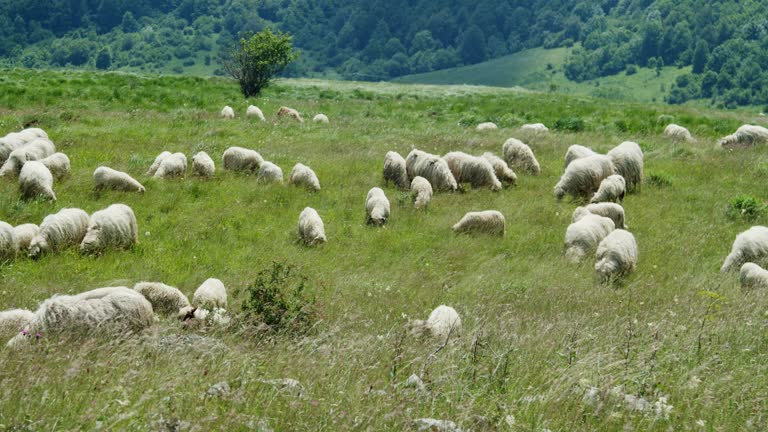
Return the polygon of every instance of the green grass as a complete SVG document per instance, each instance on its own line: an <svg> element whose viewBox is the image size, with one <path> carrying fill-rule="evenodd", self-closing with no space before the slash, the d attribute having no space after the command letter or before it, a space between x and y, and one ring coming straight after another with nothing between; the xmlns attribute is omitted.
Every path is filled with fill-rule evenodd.
<svg viewBox="0 0 768 432"><path fill-rule="evenodd" d="M480 429L478 422L503 430L700 430L752 430L768 429L765 394L768 359L765 331L768 296L759 291L741 291L736 275L717 272L736 234L764 220L749 221L727 217L728 202L742 194L766 200L764 181L768 152L763 148L728 153L715 149L715 141L743 123L762 120L748 113L630 103L504 89L313 81L279 81L257 100L242 101L235 83L224 79L6 70L0 74L0 135L32 124L44 128L72 161L72 176L54 184L59 202L20 202L14 181L0 180L0 219L13 224L41 221L44 216L71 205L92 212L117 201L133 206L142 236L135 249L86 258L71 250L34 261L22 258L0 269L0 308L31 308L52 295L154 279L173 285L189 295L208 277L219 277L228 287L233 324L223 329L186 330L174 319L161 319L143 334L122 338L46 337L23 352L0 351L0 430L128 430L145 429L244 430L265 422L276 430L403 430L417 417L449 418L467 429ZM639 242L640 266L620 287L599 284L590 261L569 266L562 255L564 233L576 203L555 201L551 190L562 172L563 156L569 144L582 143L602 152L629 138L645 149L646 176L653 179L625 200L627 222ZM385 186L393 208L389 224L380 230L365 225L364 198L370 187L381 186L381 163L388 149L405 154L414 146L433 153L499 151L510 135L530 143L543 167L538 178L519 173L518 186L498 193L482 190L436 195L427 212L416 212L403 194ZM237 317L246 287L274 260L287 262L308 278L309 293L316 297L321 319L306 336L260 334ZM288 172L296 161L312 166L323 186L317 194L286 185L260 185L254 178L221 171L221 152L233 144L253 148ZM204 149L218 162L215 180L156 181L142 175L157 154L165 149L191 154ZM403 329L409 319L424 319L439 303L455 306L464 321L462 336L435 353L442 342L407 338ZM507 217L506 238L453 236L449 227L469 210L498 209ZM131 173L147 187L145 195L92 191L92 171L101 163ZM296 240L297 215L306 205L316 208L325 222L328 243L318 248L303 248ZM521 136L516 129L521 123L575 118L584 120L583 132ZM629 410L613 389L653 401L665 396L673 407L667 419ZM692 145L676 145L661 139L661 113L690 128L699 141ZM281 105L295 107L307 118L321 111L330 117L330 125L280 123L274 115ZM305 389L301 396L263 382L281 378L299 379ZM259 124L242 117L249 102L261 107L269 121ZM426 393L401 385L414 372L426 382ZM225 380L232 390L222 397L205 395L209 387ZM501 129L479 134L473 127L484 119L496 121ZM589 386L599 388L599 404L587 405L582 398ZM239 118L224 122L217 114L226 103L234 107Z"/></svg>

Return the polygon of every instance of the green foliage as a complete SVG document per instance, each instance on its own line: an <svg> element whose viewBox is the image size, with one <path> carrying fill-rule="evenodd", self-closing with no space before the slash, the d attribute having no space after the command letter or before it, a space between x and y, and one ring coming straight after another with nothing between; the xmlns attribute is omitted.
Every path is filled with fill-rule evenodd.
<svg viewBox="0 0 768 432"><path fill-rule="evenodd" d="M582 132L585 128L585 123L583 119L576 117L569 117L565 118L561 118L557 119L553 125L554 129L559 130L574 132Z"/></svg>
<svg viewBox="0 0 768 432"><path fill-rule="evenodd" d="M647 183L658 188L664 188L672 186L673 182L670 176L666 174L656 172L658 173L650 173L646 176L645 181Z"/></svg>
<svg viewBox="0 0 768 432"><path fill-rule="evenodd" d="M274 76L279 73L292 61L299 57L299 53L293 50L290 35L279 32L274 33L268 28L257 33L243 36L240 40L238 46L230 51L229 55L222 59L222 65L229 74L238 81L242 93L245 98L259 95L262 89L266 87Z"/></svg>
<svg viewBox="0 0 768 432"><path fill-rule="evenodd" d="M741 219L752 222L765 216L766 212L766 204L762 201L750 195L743 194L735 197L729 201L726 211L727 216L732 219Z"/></svg>

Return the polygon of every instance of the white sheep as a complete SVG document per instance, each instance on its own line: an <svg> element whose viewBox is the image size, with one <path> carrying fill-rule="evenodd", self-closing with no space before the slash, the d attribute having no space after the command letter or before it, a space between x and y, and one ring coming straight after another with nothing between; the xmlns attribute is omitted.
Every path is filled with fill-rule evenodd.
<svg viewBox="0 0 768 432"><path fill-rule="evenodd" d="M260 166L264 161L260 154L253 150L235 146L229 148L222 154L223 166L225 170L240 171L254 173L258 172Z"/></svg>
<svg viewBox="0 0 768 432"><path fill-rule="evenodd" d="M298 162L292 169L289 178L289 184L302 185L311 190L318 191L321 189L318 177L313 170L309 167Z"/></svg>
<svg viewBox="0 0 768 432"><path fill-rule="evenodd" d="M190 306L190 303L186 296L177 288L158 282L140 282L134 285L133 289L144 296L150 302L155 313L160 314L175 315L179 313L180 309Z"/></svg>
<svg viewBox="0 0 768 432"><path fill-rule="evenodd" d="M580 262L587 254L596 249L600 242L611 232L615 229L615 225L612 219L593 214L587 214L568 226L565 237L565 255L568 260L575 263Z"/></svg>
<svg viewBox="0 0 768 432"><path fill-rule="evenodd" d="M511 185L515 185L517 181L517 177L515 173L503 159L490 152L485 152L481 157L488 161L493 168L497 179L503 183L507 183Z"/></svg>
<svg viewBox="0 0 768 432"><path fill-rule="evenodd" d="M449 306L444 305L440 305L431 312L429 317L426 321L420 320L415 320L410 323L412 329L412 333L419 336L428 332L435 338L441 340L445 340L450 336L459 336L462 328L462 323L460 317L455 309Z"/></svg>
<svg viewBox="0 0 768 432"><path fill-rule="evenodd" d="M163 160L172 154L168 151L163 151L155 158L149 169L146 173L147 176L154 176Z"/></svg>
<svg viewBox="0 0 768 432"><path fill-rule="evenodd" d="M577 159L592 156L598 154L587 147L576 144L569 146L565 156L565 161L564 168L567 168L570 163Z"/></svg>
<svg viewBox="0 0 768 432"><path fill-rule="evenodd" d="M313 118L313 122L316 123L329 123L329 121L328 117L324 114L321 113L316 115Z"/></svg>
<svg viewBox="0 0 768 432"><path fill-rule="evenodd" d="M187 158L183 153L177 152L163 159L154 176L155 178L164 179L178 177L182 177L185 175L187 168Z"/></svg>
<svg viewBox="0 0 768 432"><path fill-rule="evenodd" d="M100 288L74 295L56 295L42 303L22 333L18 334L8 342L7 347L16 348L24 346L38 333L44 337L61 334L103 334L114 332L138 331L151 326L154 321L152 305L139 293L126 287Z"/></svg>
<svg viewBox="0 0 768 432"><path fill-rule="evenodd" d="M42 129L33 127L34 128L28 128L24 129L19 133L23 134L27 134L37 138L42 138L49 139L49 137L47 133Z"/></svg>
<svg viewBox="0 0 768 432"><path fill-rule="evenodd" d="M264 161L260 165L257 178L259 181L266 182L270 182L283 183L283 173L280 167L273 163L268 161Z"/></svg>
<svg viewBox="0 0 768 432"><path fill-rule="evenodd" d="M494 130L498 129L497 125L495 123L491 122L482 122L476 126L476 131Z"/></svg>
<svg viewBox="0 0 768 432"><path fill-rule="evenodd" d="M446 162L457 183L463 183L468 182L474 187L488 187L494 191L500 191L502 188L502 184L496 176L493 166L485 159L481 157L477 157L461 152L450 152L442 157Z"/></svg>
<svg viewBox="0 0 768 432"><path fill-rule="evenodd" d="M546 133L550 130L542 123L534 123L532 124L525 124L520 127L520 130L524 132L542 133Z"/></svg>
<svg viewBox="0 0 768 432"><path fill-rule="evenodd" d="M625 180L622 176L614 174L602 180L598 189L590 201L592 203L623 201L626 191L626 184Z"/></svg>
<svg viewBox="0 0 768 432"><path fill-rule="evenodd" d="M20 333L32 320L35 314L30 311L21 309L11 309L13 310L0 311L0 340L6 341Z"/></svg>
<svg viewBox="0 0 768 432"><path fill-rule="evenodd" d="M6 222L0 221L0 264L11 261L15 259L19 249L19 244L15 232L14 227Z"/></svg>
<svg viewBox="0 0 768 432"><path fill-rule="evenodd" d="M299 217L298 226L299 238L306 244L312 246L320 243L324 243L327 241L324 229L324 225L322 220L316 210L310 207L304 208Z"/></svg>
<svg viewBox="0 0 768 432"><path fill-rule="evenodd" d="M431 200L433 192L431 185L426 179L420 176L416 176L411 182L411 192L414 199L414 205L416 209L426 208Z"/></svg>
<svg viewBox="0 0 768 432"><path fill-rule="evenodd" d="M100 166L93 172L94 187L97 191L107 189L121 191L145 193L145 189L144 186L128 174L124 172L118 171L106 166Z"/></svg>
<svg viewBox="0 0 768 432"><path fill-rule="evenodd" d="M0 176L17 176L25 163L28 161L37 161L55 153L55 146L50 140L43 138L37 138L32 141L12 151L7 159L0 169Z"/></svg>
<svg viewBox="0 0 768 432"><path fill-rule="evenodd" d="M374 188L370 189L367 195L365 204L366 214L366 223L379 226L385 225L390 215L390 203L382 189L375 186Z"/></svg>
<svg viewBox="0 0 768 432"><path fill-rule="evenodd" d="M253 105L249 105L247 108L246 113L246 117L255 117L262 121L266 121L263 112L257 107Z"/></svg>
<svg viewBox="0 0 768 432"><path fill-rule="evenodd" d="M469 212L464 215L459 222L452 226L452 230L457 233L485 233L498 236L503 237L505 233L505 217L498 211L490 210L475 212Z"/></svg>
<svg viewBox="0 0 768 432"><path fill-rule="evenodd" d="M720 270L722 272L726 272L734 270L746 262L762 263L768 255L768 228L761 226L754 226L749 229L737 235L730 253L725 260Z"/></svg>
<svg viewBox="0 0 768 432"><path fill-rule="evenodd" d="M177 318L183 321L185 329L195 326L214 324L222 326L226 326L230 323L231 319L227 314L226 308L214 308L211 310L200 307L190 306L182 307L178 312Z"/></svg>
<svg viewBox="0 0 768 432"><path fill-rule="evenodd" d="M574 211L572 217L572 222L575 222L587 214L594 214L609 218L613 221L616 228L629 229L625 222L625 211L621 205L614 203L596 203L580 207L577 207Z"/></svg>
<svg viewBox="0 0 768 432"><path fill-rule="evenodd" d="M69 174L70 170L70 161L67 155L63 153L58 152L39 160L42 164L46 166L54 177L59 180Z"/></svg>
<svg viewBox="0 0 768 432"><path fill-rule="evenodd" d="M598 190L602 180L615 173L615 169L611 160L608 156L600 155L594 155L574 160L568 165L554 189L554 194L559 201L567 194L571 195L575 199L579 198L588 199Z"/></svg>
<svg viewBox="0 0 768 432"><path fill-rule="evenodd" d="M119 249L127 249L138 243L138 226L134 212L129 206L122 204L113 204L105 209L94 212L90 218L86 233L80 245L80 251L89 254L99 254L110 248Z"/></svg>
<svg viewBox="0 0 768 432"><path fill-rule="evenodd" d="M209 178L214 176L215 172L215 164L212 158L204 151L200 151L192 157L192 165L193 173L198 176L203 177Z"/></svg>
<svg viewBox="0 0 768 432"><path fill-rule="evenodd" d="M389 151L385 154L383 169L383 176L385 183L392 182L400 189L406 189L408 186L408 176L406 168L406 160L398 153L393 151Z"/></svg>
<svg viewBox="0 0 768 432"><path fill-rule="evenodd" d="M226 308L227 304L227 294L225 286L219 279L213 278L209 278L200 285L194 294L192 303L197 307L206 309L219 308Z"/></svg>
<svg viewBox="0 0 768 432"><path fill-rule="evenodd" d="M439 156L413 149L406 158L406 171L409 178L420 176L428 180L435 190L439 190L457 191L457 183L446 162Z"/></svg>
<svg viewBox="0 0 768 432"><path fill-rule="evenodd" d="M626 188L628 192L633 191L640 186L643 179L643 152L638 144L630 141L625 141L608 152L607 155L613 163L617 174L621 175L626 181Z"/></svg>
<svg viewBox="0 0 768 432"><path fill-rule="evenodd" d="M225 119L234 119L235 117L234 109L229 106L225 106L221 111L221 117Z"/></svg>
<svg viewBox="0 0 768 432"><path fill-rule="evenodd" d="M287 107L281 106L277 113L278 117L288 117L293 119L303 124L303 119L297 110Z"/></svg>
<svg viewBox="0 0 768 432"><path fill-rule="evenodd" d="M527 171L534 175L539 175L541 171L540 166L532 150L528 145L517 139L513 138L509 138L503 145L502 152L504 160L513 168Z"/></svg>
<svg viewBox="0 0 768 432"><path fill-rule="evenodd" d="M743 148L765 143L768 142L768 131L765 127L754 125L744 125L739 127L736 132L721 139L718 143L719 146L725 148Z"/></svg>
<svg viewBox="0 0 768 432"><path fill-rule="evenodd" d="M49 215L44 218L40 226L39 233L32 240L29 247L29 257L36 258L45 252L53 252L58 251L70 246L78 245L83 239L87 231L89 220L89 216L85 211L75 208L64 208L55 214Z"/></svg>
<svg viewBox="0 0 768 432"><path fill-rule="evenodd" d="M43 138L48 139L48 136L46 132L39 128L30 128L17 132L12 132L0 138L0 163L4 163L7 159L12 151L23 146L37 138Z"/></svg>
<svg viewBox="0 0 768 432"><path fill-rule="evenodd" d="M30 161L25 163L21 170L19 177L19 187L21 195L23 199L33 199L40 196L48 200L56 201L57 199L52 187L53 183L53 177L51 173L45 165L38 161Z"/></svg>
<svg viewBox="0 0 768 432"><path fill-rule="evenodd" d="M670 124L664 129L663 136L674 141L689 142L694 142L695 140L692 136L688 129L679 125L675 124Z"/></svg>
<svg viewBox="0 0 768 432"><path fill-rule="evenodd" d="M31 223L23 224L14 227L14 232L18 245L19 251L26 251L28 250L33 238L39 234L40 230L39 226L35 224Z"/></svg>
<svg viewBox="0 0 768 432"><path fill-rule="evenodd" d="M621 229L616 229L607 235L599 244L597 248L596 255L595 269L602 280L606 281L612 278L624 276L632 272L636 267L638 259L638 249L636 241L633 235L628 231Z"/></svg>
<svg viewBox="0 0 768 432"><path fill-rule="evenodd" d="M740 270L740 275L739 279L741 288L748 289L764 289L768 288L768 271L754 263L748 262L743 264Z"/></svg>

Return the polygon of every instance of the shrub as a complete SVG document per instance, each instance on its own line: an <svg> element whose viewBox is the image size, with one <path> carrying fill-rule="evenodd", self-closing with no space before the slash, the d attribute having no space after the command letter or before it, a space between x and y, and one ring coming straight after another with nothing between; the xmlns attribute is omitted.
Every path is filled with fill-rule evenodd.
<svg viewBox="0 0 768 432"><path fill-rule="evenodd" d="M557 130L564 130L574 132L578 132L583 131L585 127L585 123L583 119L576 117L571 117L569 118L561 118L556 120L553 127Z"/></svg>
<svg viewBox="0 0 768 432"><path fill-rule="evenodd" d="M626 66L626 75L628 76L636 74L638 71L637 66L632 64Z"/></svg>
<svg viewBox="0 0 768 432"><path fill-rule="evenodd" d="M290 35L279 32L274 33L268 28L254 34L247 34L241 38L236 47L232 49L222 58L223 68L239 82L242 93L246 98L260 94L261 90L268 85L273 76L284 70L286 66L298 57L298 53L293 50Z"/></svg>
<svg viewBox="0 0 768 432"><path fill-rule="evenodd" d="M732 219L743 219L749 221L754 221L765 215L766 209L766 204L760 200L750 195L742 194L730 200L726 210L726 215Z"/></svg>
<svg viewBox="0 0 768 432"><path fill-rule="evenodd" d="M661 173L650 173L646 178L646 182L651 185L659 188L668 187L672 185L672 180L668 175Z"/></svg>

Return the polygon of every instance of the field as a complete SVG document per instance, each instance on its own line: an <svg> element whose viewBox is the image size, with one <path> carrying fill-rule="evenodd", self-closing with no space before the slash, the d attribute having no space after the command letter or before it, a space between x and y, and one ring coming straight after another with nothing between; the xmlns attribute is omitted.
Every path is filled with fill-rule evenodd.
<svg viewBox="0 0 768 432"><path fill-rule="evenodd" d="M280 80L257 100L243 101L235 83L224 79L20 70L4 70L0 77L0 135L31 125L43 128L72 161L72 176L54 184L59 202L20 201L15 181L0 178L0 219L13 224L36 222L66 206L93 212L118 201L132 206L142 235L136 248L87 258L73 249L34 261L23 257L0 268L0 309L31 308L52 295L154 279L179 287L189 297L206 278L218 277L228 286L231 326L187 329L174 319L164 318L142 334L119 337L43 337L22 351L0 350L0 430L404 430L419 417L450 419L466 430L767 430L768 295L740 289L737 275L717 272L737 233L767 220L761 212L754 221L727 215L728 202L743 193L765 200L768 154L764 148L727 152L715 148L716 140L744 123L764 123L764 119L749 113L621 102L499 88ZM625 198L626 219L640 246L638 270L619 285L599 284L591 260L572 266L563 259L563 237L577 202L557 202L551 192L561 173L565 149L578 142L603 153L624 140L636 140L645 151L646 181L640 192ZM406 154L414 147L434 153L499 151L510 135L530 143L543 167L539 177L519 173L518 186L495 193L485 189L436 194L427 212L414 211L408 194L383 185L381 167L386 150ZM247 286L275 262L291 265L302 276L317 313L309 331L301 333L265 330L241 314ZM261 184L254 178L220 170L221 153L233 144L253 148L288 172L297 161L313 167L323 188L315 194L289 185ZM217 163L216 179L153 180L143 174L162 150L209 153ZM408 320L424 319L440 303L455 306L465 323L460 336L447 343L407 335ZM507 231L504 239L453 235L450 228L466 211L496 209L506 216ZM92 171L102 163L130 173L146 186L146 193L93 192ZM325 223L328 244L309 249L296 242L297 216L306 205L317 209ZM365 226L364 199L372 186L382 186L392 203L392 217L384 229ZM660 115L669 115L699 138L696 144L681 145L662 140ZM332 120L329 125L278 121L274 114L281 105L297 108L306 118L323 111ZM548 135L521 135L516 128L526 122L542 122L554 129ZM261 124L242 117L249 102L260 106L269 120ZM500 125L498 130L479 134L473 126L489 119ZM227 122L217 115L225 103L234 107L238 117ZM281 388L269 380L298 379L302 388ZM403 385L412 373L424 380L424 390Z"/></svg>

